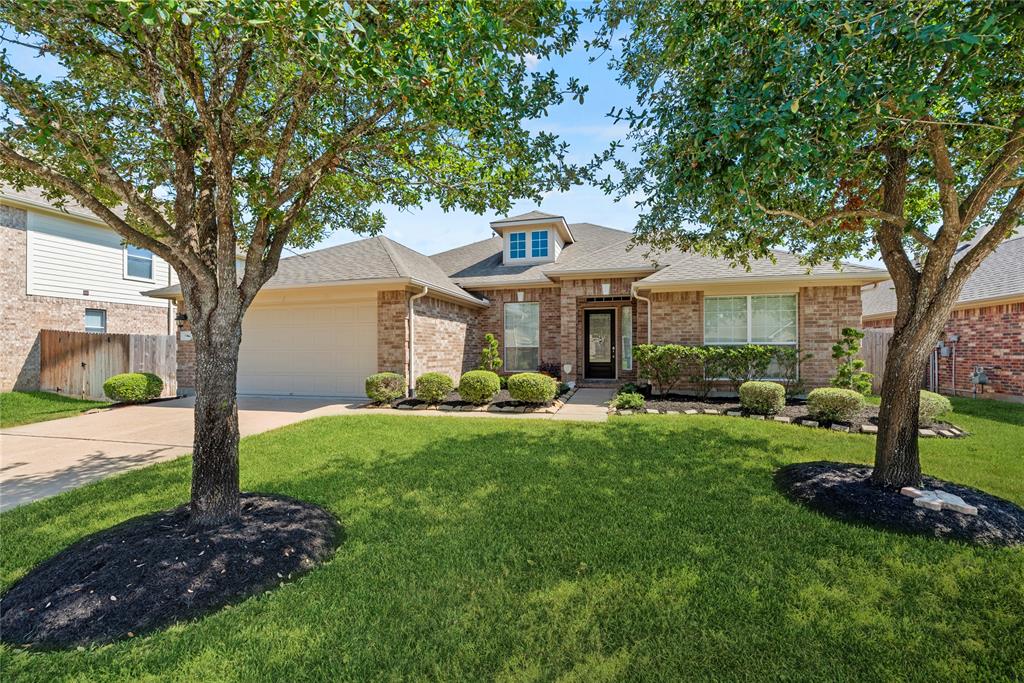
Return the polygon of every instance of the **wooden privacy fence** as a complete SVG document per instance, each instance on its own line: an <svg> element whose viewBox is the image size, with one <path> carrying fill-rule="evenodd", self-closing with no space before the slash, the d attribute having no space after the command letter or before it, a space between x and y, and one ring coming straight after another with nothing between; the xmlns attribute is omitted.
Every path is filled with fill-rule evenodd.
<svg viewBox="0 0 1024 683"><path fill-rule="evenodd" d="M865 334L862 344L861 356L865 362L865 370L873 374L873 393L878 394L881 388L885 367L888 346L893 334L892 330L867 328L863 330Z"/></svg>
<svg viewBox="0 0 1024 683"><path fill-rule="evenodd" d="M160 376L164 383L163 397L176 395L176 341L174 335L131 335L52 330L41 330L39 334L40 352L40 390L87 398L103 398L103 383L111 376L127 372L149 372Z"/></svg>

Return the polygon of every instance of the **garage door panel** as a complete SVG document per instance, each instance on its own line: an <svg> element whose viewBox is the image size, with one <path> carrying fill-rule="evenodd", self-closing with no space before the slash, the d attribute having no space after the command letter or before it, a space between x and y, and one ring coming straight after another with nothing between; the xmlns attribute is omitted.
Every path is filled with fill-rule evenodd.
<svg viewBox="0 0 1024 683"><path fill-rule="evenodd" d="M374 303L249 309L243 321L243 336L239 359L238 393L243 394L334 396L363 396L365 377L376 371L377 352L376 307Z"/></svg>

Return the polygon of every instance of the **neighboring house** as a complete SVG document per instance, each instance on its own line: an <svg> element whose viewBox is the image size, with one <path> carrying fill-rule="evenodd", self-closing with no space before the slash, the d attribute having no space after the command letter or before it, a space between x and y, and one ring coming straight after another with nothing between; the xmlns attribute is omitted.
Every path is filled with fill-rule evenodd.
<svg viewBox="0 0 1024 683"><path fill-rule="evenodd" d="M935 356L938 374L938 388L942 393L971 394L975 388L970 377L977 367L983 368L988 380L986 392L1007 396L1024 397L1024 234L1019 234L1005 241L981 264L966 283L946 325ZM889 329L893 327L897 300L890 280L866 287L862 291L864 327ZM963 244L959 250L962 254L971 244Z"/></svg>
<svg viewBox="0 0 1024 683"><path fill-rule="evenodd" d="M862 285L887 278L885 271L857 266L804 268L792 254L776 253L776 262L756 261L748 271L718 259L676 251L645 259L642 248L629 249L632 234L587 223L568 224L562 216L533 212L492 222L493 237L429 257L380 236L283 259L276 275L267 283L244 318L237 385L240 394L362 396L365 376L378 371L395 371L414 378L433 370L457 377L478 364L485 333L495 334L501 346L505 373L550 368L570 382L621 382L636 378L631 349L637 343L734 344L753 342L799 346L815 356L802 366L802 378L811 386L826 384L835 368L830 349L843 327L860 325ZM194 353L185 321L179 343L179 387L194 387ZM181 288L174 286L148 292L152 296L178 300Z"/></svg>
<svg viewBox="0 0 1024 683"><path fill-rule="evenodd" d="M121 238L81 205L69 201L62 209L55 206L37 190L29 188L21 192L0 184L0 252L3 258L0 273L0 391L39 389L40 367L38 334L41 329L138 334L168 334L173 332L174 303L156 300L141 292L176 281L168 265L149 251L124 244Z"/></svg>

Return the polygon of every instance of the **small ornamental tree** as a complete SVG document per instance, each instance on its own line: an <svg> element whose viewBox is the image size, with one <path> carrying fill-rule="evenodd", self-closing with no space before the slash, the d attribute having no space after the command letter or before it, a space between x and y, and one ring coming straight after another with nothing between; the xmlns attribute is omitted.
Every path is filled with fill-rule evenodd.
<svg viewBox="0 0 1024 683"><path fill-rule="evenodd" d="M616 173L602 181L606 190L622 197L642 196L636 238L655 249L677 246L745 262L752 257L772 258L772 248L785 247L812 264L880 253L896 288L896 315L883 381L873 483L890 488L919 484L918 392L929 354L968 278L999 243L1013 233L1024 210L1024 24L1020 0L877 2L873 0L837 0L822 2L711 0L597 0L587 14L602 23L590 45L596 53L612 55L610 65L637 94L638 105L612 110L613 117L626 121L635 154L615 161ZM594 167L616 156L615 145Z"/></svg>
<svg viewBox="0 0 1024 683"><path fill-rule="evenodd" d="M832 386L840 388L851 389L865 395L871 393L873 374L863 370L866 361L855 357L860 352L861 346L860 341L866 336L864 332L851 328L843 328L841 340L832 346L832 358L840 361L836 373L831 382Z"/></svg>
<svg viewBox="0 0 1024 683"><path fill-rule="evenodd" d="M484 346L481 355L480 369L496 373L499 372L503 364L499 348L499 342L493 333L486 333L484 339Z"/></svg>
<svg viewBox="0 0 1024 683"><path fill-rule="evenodd" d="M175 268L195 341L197 373L191 507L194 525L218 524L240 512L236 380L242 317L262 287L275 273L284 246L312 247L332 225L371 235L384 227L378 203L409 207L435 200L443 209L507 210L513 201L564 184L563 147L552 135L530 133L522 124L563 99L554 72L534 73L526 65L531 58L563 53L575 41L576 15L559 2L486 3L398 0L383 5L359 0L92 0L1 0L0 9L0 129L0 179L16 186L40 185L53 200L75 199L132 244L153 251ZM7 49L14 44L60 64L54 80L37 79L15 68ZM569 88L581 97L583 88L570 81Z"/></svg>

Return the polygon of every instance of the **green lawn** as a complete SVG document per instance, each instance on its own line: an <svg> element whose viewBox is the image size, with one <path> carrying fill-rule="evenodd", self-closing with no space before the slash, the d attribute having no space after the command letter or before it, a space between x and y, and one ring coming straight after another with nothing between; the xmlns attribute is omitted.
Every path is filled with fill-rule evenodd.
<svg viewBox="0 0 1024 683"><path fill-rule="evenodd" d="M101 401L83 400L47 392L2 392L0 396L0 427L3 428L73 416L94 408L108 406L109 402Z"/></svg>
<svg viewBox="0 0 1024 683"><path fill-rule="evenodd" d="M139 638L81 652L28 653L3 649L2 680L440 680L567 681L732 679L879 680L1009 680L1024 671L1024 550L980 548L844 525L788 503L772 487L772 472L785 463L825 458L869 462L873 439L779 424L706 416L643 416L614 418L607 424L574 424L521 420L364 416L316 419L242 441L243 488L278 492L326 505L341 518L348 536L334 560L294 583L202 619ZM189 460L179 459L101 482L0 516L3 531L2 584L8 586L29 568L83 535L142 513L181 504L187 498ZM925 470L1024 503L1024 407L960 400L957 423L977 434L963 441L929 440L922 443Z"/></svg>

